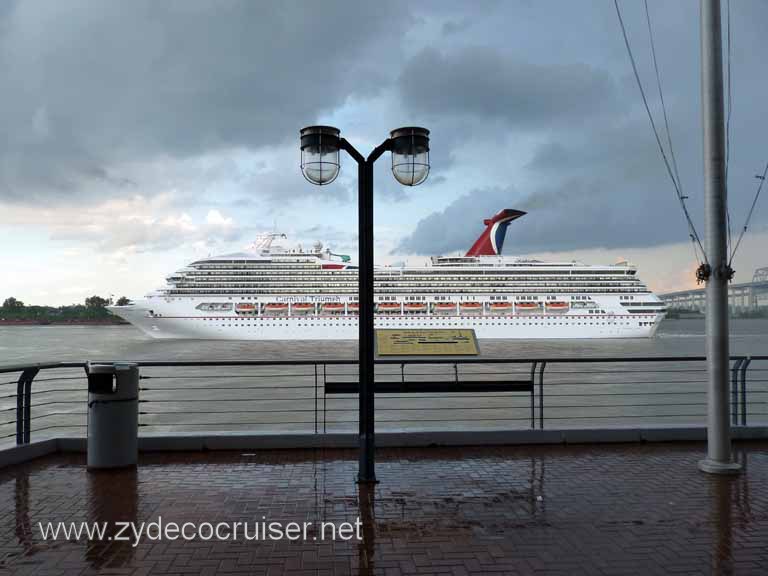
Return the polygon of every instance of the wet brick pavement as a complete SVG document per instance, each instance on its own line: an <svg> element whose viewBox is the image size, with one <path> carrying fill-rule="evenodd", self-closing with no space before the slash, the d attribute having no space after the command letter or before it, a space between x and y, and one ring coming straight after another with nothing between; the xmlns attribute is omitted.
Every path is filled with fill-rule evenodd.
<svg viewBox="0 0 768 576"><path fill-rule="evenodd" d="M76 574L273 575L379 574L383 575L434 574L457 576L468 574L768 574L768 442L754 442L735 445L746 472L735 478L711 477L695 468L705 449L703 444L680 444L401 449L378 450L378 484L373 488L355 485L356 451L316 450L143 454L137 471L88 473L83 454L58 454L0 471L0 573L45 575ZM43 541L37 522L151 522L160 517L166 522L251 522L259 520L309 522L363 520L362 539L323 541L313 539L290 541L143 540L137 546L125 541Z"/></svg>

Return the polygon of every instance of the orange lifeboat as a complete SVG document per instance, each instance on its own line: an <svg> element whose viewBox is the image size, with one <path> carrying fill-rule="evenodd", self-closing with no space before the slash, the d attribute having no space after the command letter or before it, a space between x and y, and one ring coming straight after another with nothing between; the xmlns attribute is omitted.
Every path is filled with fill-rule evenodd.
<svg viewBox="0 0 768 576"><path fill-rule="evenodd" d="M236 304L235 308L236 312L241 313L253 313L256 309L256 304L241 302Z"/></svg>
<svg viewBox="0 0 768 576"><path fill-rule="evenodd" d="M564 312L568 311L569 307L569 303L564 301L550 301L546 303L546 309L551 312Z"/></svg>
<svg viewBox="0 0 768 576"><path fill-rule="evenodd" d="M381 302L376 304L376 311L382 313L395 314L399 314L401 308L400 303L396 302ZM408 306L406 303L406 307Z"/></svg>
<svg viewBox="0 0 768 576"><path fill-rule="evenodd" d="M478 302L470 301L472 302L461 302L459 305L461 313L466 314L482 314L482 303Z"/></svg>
<svg viewBox="0 0 768 576"><path fill-rule="evenodd" d="M288 304L280 303L267 303L264 307L264 314L270 314L279 315L286 314L288 310Z"/></svg>
<svg viewBox="0 0 768 576"><path fill-rule="evenodd" d="M330 314L340 314L344 312L344 303L327 303L322 305L322 312Z"/></svg>
<svg viewBox="0 0 768 576"><path fill-rule="evenodd" d="M513 309L513 303L509 302L491 302L489 305L491 313L500 313L502 314L511 313Z"/></svg>
<svg viewBox="0 0 768 576"><path fill-rule="evenodd" d="M351 302L347 304L348 314L352 314L357 315L359 312L359 303L355 302Z"/></svg>
<svg viewBox="0 0 768 576"><path fill-rule="evenodd" d="M404 304L404 310L407 314L408 312L413 313L425 312L427 308L426 303L416 302L408 302Z"/></svg>
<svg viewBox="0 0 768 576"><path fill-rule="evenodd" d="M532 312L536 312L540 310L540 304L537 302L518 302L514 305L518 312L526 312L524 313Z"/></svg>
<svg viewBox="0 0 768 576"><path fill-rule="evenodd" d="M315 305L310 303L294 303L291 308L293 313L299 315L305 315L311 312L314 312Z"/></svg>
<svg viewBox="0 0 768 576"><path fill-rule="evenodd" d="M456 309L456 304L449 302L437 302L433 304L433 311L437 314L451 314L455 313Z"/></svg>

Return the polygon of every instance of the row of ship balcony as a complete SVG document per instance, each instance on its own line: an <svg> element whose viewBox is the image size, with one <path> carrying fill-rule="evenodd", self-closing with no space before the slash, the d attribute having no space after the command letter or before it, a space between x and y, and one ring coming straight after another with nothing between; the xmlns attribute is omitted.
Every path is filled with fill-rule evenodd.
<svg viewBox="0 0 768 576"><path fill-rule="evenodd" d="M647 287L641 284L623 285L594 283L596 284L533 283L527 284L523 283L512 286L506 286L478 284L464 285L446 284L383 284L375 283L376 292L395 293L469 293L562 292L628 292L647 291ZM232 293L232 290L243 291L259 290L266 294L273 293L349 293L356 292L359 287L356 283L333 284L319 283L310 285L304 284L281 283L277 284L266 283L262 284L243 283L221 284L179 284L166 286L168 290L194 291Z"/></svg>
<svg viewBox="0 0 768 576"><path fill-rule="evenodd" d="M533 276L560 276L564 277L577 276L606 276L610 278L616 278L622 276L635 276L634 272L618 272L599 270L582 271L574 270L518 270L514 271L500 270L442 270L431 268L426 269L390 270L375 269L375 275L383 277L422 276L427 275L431 277L436 276L488 277ZM226 276L231 275L282 275L311 275L334 276L357 276L357 269L323 269L319 267L295 269L286 267L276 268L260 267L256 268L236 268L207 271L196 269L179 270L175 274Z"/></svg>
<svg viewBox="0 0 768 576"><path fill-rule="evenodd" d="M481 287L475 288L456 288L436 287L432 290L426 289L410 289L402 287L384 288L377 286L375 292L383 294L439 294L449 292L453 294L540 294L544 292L554 292L550 289L496 288ZM175 287L161 290L160 294L169 296L230 295L274 295L301 296L306 294L306 290L300 291L294 288L249 289L197 288L181 288ZM568 288L558 287L556 293L565 294L647 294L651 293L645 286L638 287L606 288ZM327 288L317 287L312 289L312 294L329 295L357 295L357 286L346 288L335 286Z"/></svg>
<svg viewBox="0 0 768 576"><path fill-rule="evenodd" d="M629 285L641 282L638 278L629 277L621 278L599 277L578 277L556 276L543 277L539 276L510 278L506 277L452 277L432 276L428 278L420 277L410 277L406 275L399 277L387 277L375 276L373 280L377 283L397 284L412 283L478 283L515 284L527 282L561 282L571 284L577 283L582 284L608 283L618 285ZM278 283L329 283L336 284L357 282L357 276L297 275L271 275L223 275L209 276L187 275L172 275L165 278L167 282L176 283L180 282L199 283L225 283L240 282L263 283L267 282Z"/></svg>
<svg viewBox="0 0 768 576"><path fill-rule="evenodd" d="M374 311L377 315L399 315L426 314L452 316L458 315L500 315L545 313L550 314L567 313L571 308L571 303L564 301L551 300L544 302L483 302L475 301L459 302L377 302ZM218 313L234 311L238 316L314 316L359 315L359 303L355 302L307 303L303 302L291 303L272 302L262 303L240 302L238 303L201 303L195 308L203 312L213 312Z"/></svg>
<svg viewBox="0 0 768 576"><path fill-rule="evenodd" d="M405 274L475 274L479 275L488 274L566 274L604 274L615 276L634 275L637 270L629 269L610 270L606 269L564 269L560 266L544 270L514 270L493 268L472 270L443 270L442 267L426 266L422 268L400 268L376 267L376 274L390 274L394 275ZM196 265L185 269L198 271L209 270L215 271L224 270L228 271L237 270L251 271L256 270L294 270L298 271L309 270L346 274L345 273L357 274L357 266L352 266L347 268L329 269L318 263L303 265L294 263L278 264L265 264L255 263L253 264L221 265Z"/></svg>
<svg viewBox="0 0 768 576"><path fill-rule="evenodd" d="M402 280L397 282L375 281L375 285L382 288L411 287L439 287L447 289L470 287L535 287L607 287L620 287L643 286L642 282L634 281L614 282L581 281L542 281L538 279L529 281L517 281L513 283L503 283L486 280L479 281L457 282L453 280L437 280L428 282L413 280ZM302 288L331 287L356 287L358 282L338 281L330 282L326 279L317 281L298 280L288 281L268 279L251 281L218 282L214 281L181 281L170 283L176 288L195 288L199 287L212 288L278 286L286 286Z"/></svg>

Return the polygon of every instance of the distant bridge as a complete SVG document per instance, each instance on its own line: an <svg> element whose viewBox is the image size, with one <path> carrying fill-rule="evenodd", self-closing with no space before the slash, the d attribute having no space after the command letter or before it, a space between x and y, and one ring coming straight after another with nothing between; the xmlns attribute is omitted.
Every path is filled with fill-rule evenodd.
<svg viewBox="0 0 768 576"><path fill-rule="evenodd" d="M732 311L749 311L768 306L768 266L755 270L752 281L747 283L730 284L728 292L729 306ZM696 289L666 293L658 296L671 308L681 309L704 312L706 308L705 288Z"/></svg>

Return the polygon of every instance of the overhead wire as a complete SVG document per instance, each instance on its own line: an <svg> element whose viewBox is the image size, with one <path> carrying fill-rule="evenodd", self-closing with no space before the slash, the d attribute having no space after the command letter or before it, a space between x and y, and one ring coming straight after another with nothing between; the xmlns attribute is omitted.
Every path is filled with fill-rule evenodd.
<svg viewBox="0 0 768 576"><path fill-rule="evenodd" d="M697 260L699 260L697 246L700 250L705 264L707 261L707 256L685 203L686 198L682 193L677 175L676 160L673 167L668 158L648 103L647 97L641 81L634 56L631 48L619 5L617 0L613 0L624 41L633 71L642 99L649 120L663 161L670 179L672 183L689 229L689 234L693 244ZM660 76L656 64L655 49L651 39L652 51L654 55L654 63L659 83L659 91L661 92ZM668 129L668 122L665 107L662 98L662 107L664 111L665 122ZM646 0L646 13L648 21L649 33L651 29ZM668 141L671 142L671 137L667 131ZM670 146L670 156L674 155Z"/></svg>
<svg viewBox="0 0 768 576"><path fill-rule="evenodd" d="M736 244L733 249L729 258L729 268L738 249L743 237L747 230L752 216L767 176L768 176L768 164L767 162L765 168L761 176L760 174L756 176L760 181L754 197L744 225L742 229Z"/></svg>
<svg viewBox="0 0 768 576"><path fill-rule="evenodd" d="M731 147L730 138L730 131L732 108L732 96L733 92L732 83L732 40L731 17L731 1L727 0L726 9L726 35L726 59L727 81L727 90L726 141L725 174L726 190L728 190L729 176L729 164ZM730 213L727 207L728 241L728 247L730 254L728 262L728 268L730 268L742 240L747 230L768 174L768 165L767 163L762 175L755 175L760 180L742 229L735 245L732 244L731 231Z"/></svg>
<svg viewBox="0 0 768 576"><path fill-rule="evenodd" d="M669 126L668 117L664 100L656 54L654 41L647 0L644 1L646 18L650 42L653 63L656 77L659 96L662 109L665 128L670 155L675 176L679 187L682 193L682 186L671 136L671 132Z"/></svg>
<svg viewBox="0 0 768 576"><path fill-rule="evenodd" d="M731 62L732 46L731 21L731 0L727 0L727 16L726 20L727 34L726 48L727 92L726 136L725 176L726 198L728 197L729 179L729 164L731 147L730 138L730 130L732 110L732 71ZM728 250L731 251L732 241L730 210L726 202L727 240Z"/></svg>
<svg viewBox="0 0 768 576"><path fill-rule="evenodd" d="M680 177L672 140L663 92L657 58L655 49L655 45L648 5L648 1L644 0L644 5L648 32L654 69L657 83L657 87L663 115L666 137L675 178L682 203L686 197L683 192L682 182ZM690 233L693 226L689 221L689 234L691 237L693 248L696 260L700 262L705 256L702 249L702 258L699 257L698 248L694 236Z"/></svg>

